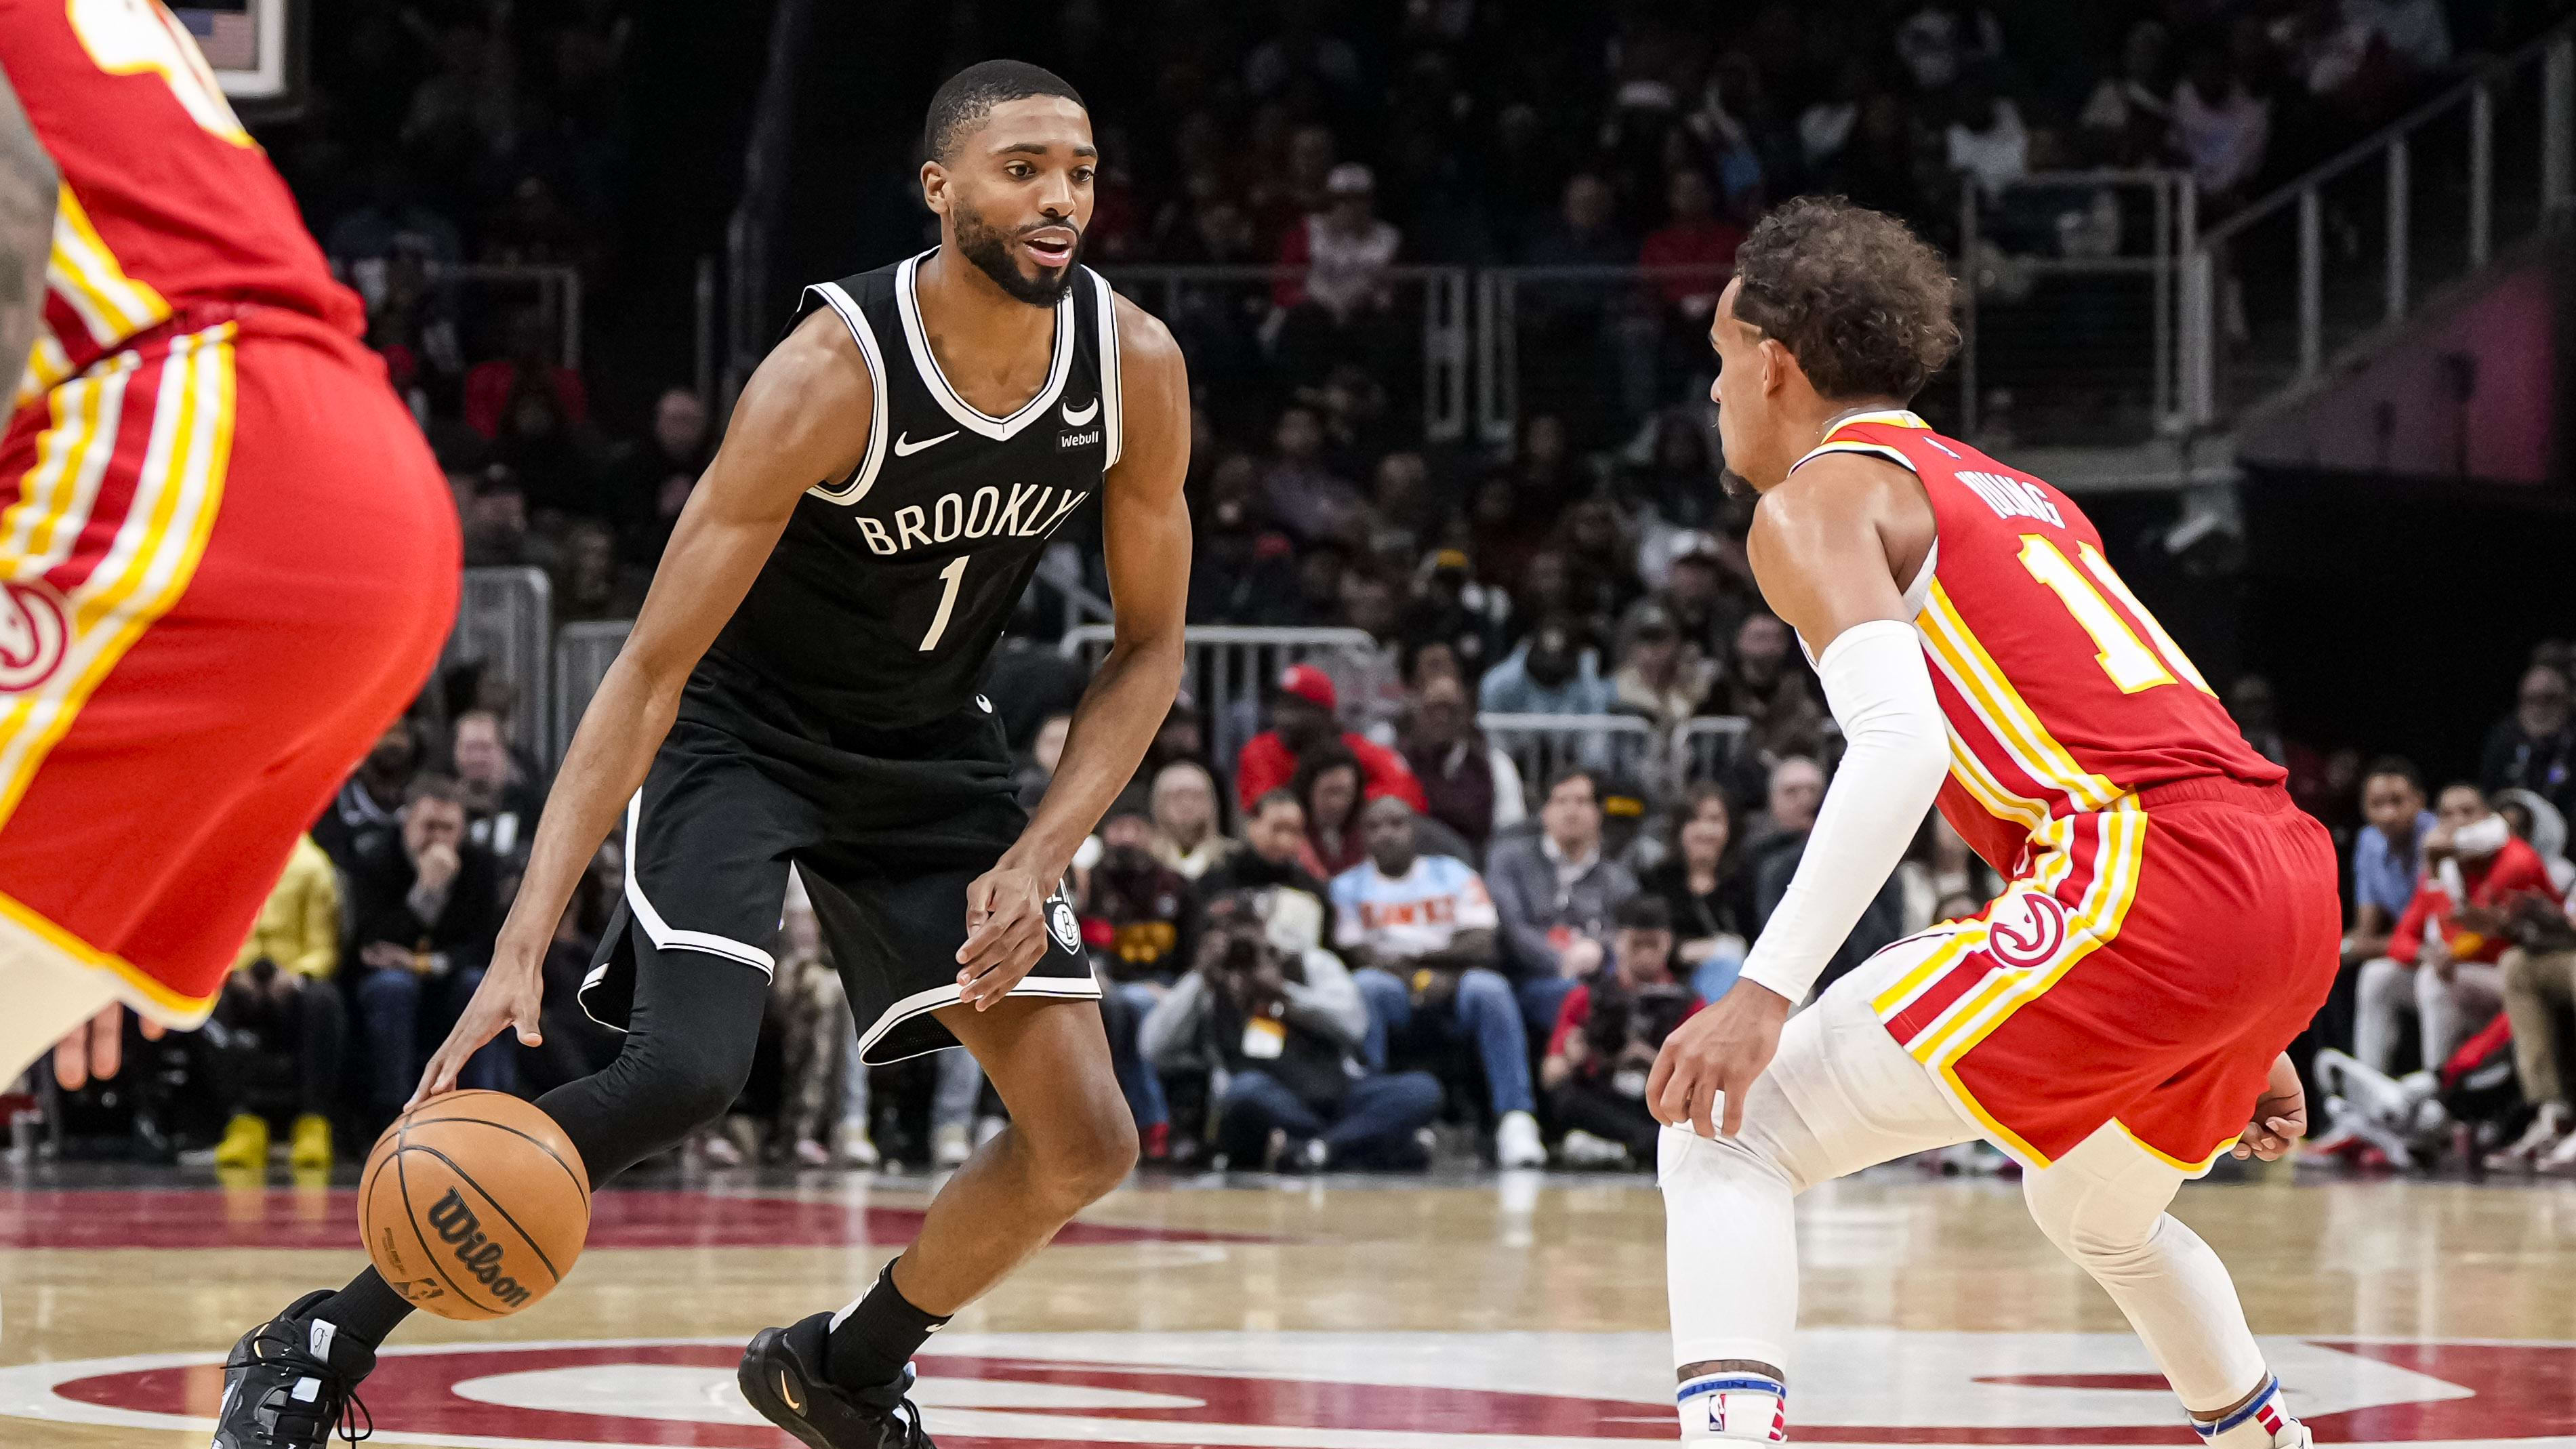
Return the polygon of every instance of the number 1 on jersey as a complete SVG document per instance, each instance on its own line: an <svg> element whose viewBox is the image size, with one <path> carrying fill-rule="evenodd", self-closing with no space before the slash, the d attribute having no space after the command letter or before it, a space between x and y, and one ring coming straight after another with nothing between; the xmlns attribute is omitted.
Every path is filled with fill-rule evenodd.
<svg viewBox="0 0 2576 1449"><path fill-rule="evenodd" d="M939 576L944 582L944 588L933 619L918 649L923 652L932 650L941 638L950 620L971 555L960 555L941 571Z"/></svg>
<svg viewBox="0 0 2576 1449"><path fill-rule="evenodd" d="M2089 542L2078 544L2084 570L2080 572L2053 541L2039 534L2024 534L2019 559L2036 580L2052 590L2096 645L2098 662L2115 685L2127 694L2175 682L2177 674L2205 693L2215 693L2166 632ZM2152 646L2133 631L2104 593L2114 595L2154 640Z"/></svg>

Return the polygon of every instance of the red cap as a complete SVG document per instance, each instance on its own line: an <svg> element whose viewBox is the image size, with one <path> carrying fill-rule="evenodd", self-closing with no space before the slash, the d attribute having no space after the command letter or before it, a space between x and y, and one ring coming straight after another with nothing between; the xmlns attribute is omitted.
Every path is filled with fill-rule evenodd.
<svg viewBox="0 0 2576 1449"><path fill-rule="evenodd" d="M1313 665L1300 663L1288 667L1280 677L1279 688L1283 693L1296 696L1328 712L1337 711L1337 693L1331 678L1321 669Z"/></svg>

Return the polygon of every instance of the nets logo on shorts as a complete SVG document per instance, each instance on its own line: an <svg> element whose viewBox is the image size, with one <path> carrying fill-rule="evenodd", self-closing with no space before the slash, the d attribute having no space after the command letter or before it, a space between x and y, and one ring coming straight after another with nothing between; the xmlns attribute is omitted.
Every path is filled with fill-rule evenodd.
<svg viewBox="0 0 2576 1449"><path fill-rule="evenodd" d="M1080 932L1075 913L1069 902L1060 891L1050 899L1047 913L1048 927L1056 940L1066 952L1078 952L1080 948Z"/></svg>

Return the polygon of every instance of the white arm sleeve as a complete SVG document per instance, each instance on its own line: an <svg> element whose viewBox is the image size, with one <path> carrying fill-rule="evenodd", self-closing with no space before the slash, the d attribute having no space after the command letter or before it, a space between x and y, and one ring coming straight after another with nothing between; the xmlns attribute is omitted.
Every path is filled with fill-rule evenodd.
<svg viewBox="0 0 2576 1449"><path fill-rule="evenodd" d="M1875 897L1920 826L1948 769L1947 729L1915 630L1901 621L1875 620L1847 629L1831 643L1817 663L1827 702L1844 733L1848 748L1824 799L1788 889L1744 963L1741 976L1798 1003Z"/></svg>

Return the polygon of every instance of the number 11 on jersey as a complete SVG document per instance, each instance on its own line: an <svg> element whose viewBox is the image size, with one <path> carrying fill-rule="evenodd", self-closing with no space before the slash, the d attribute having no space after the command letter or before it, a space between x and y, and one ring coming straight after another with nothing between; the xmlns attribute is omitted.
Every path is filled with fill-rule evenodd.
<svg viewBox="0 0 2576 1449"><path fill-rule="evenodd" d="M944 581L944 588L933 618L919 647L922 652L930 651L936 646L949 623L971 555L960 555L941 571L939 577Z"/></svg>

